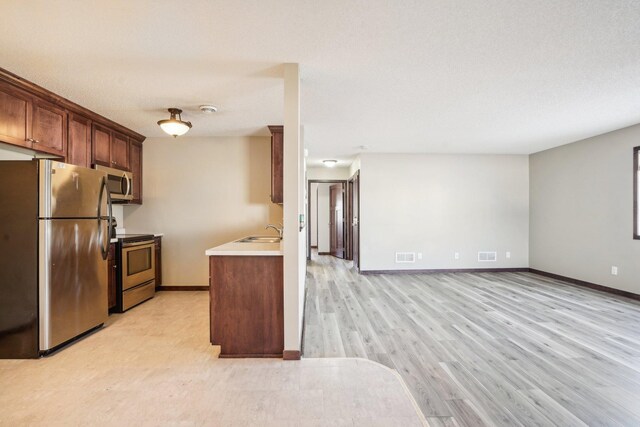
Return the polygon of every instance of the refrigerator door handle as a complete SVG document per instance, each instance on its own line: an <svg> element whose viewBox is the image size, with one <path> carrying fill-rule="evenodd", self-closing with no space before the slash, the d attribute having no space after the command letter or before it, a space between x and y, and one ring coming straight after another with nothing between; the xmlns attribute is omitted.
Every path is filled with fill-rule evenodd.
<svg viewBox="0 0 640 427"><path fill-rule="evenodd" d="M101 255L104 260L108 259L109 249L109 242L111 234L112 203L111 200L107 185L106 176L102 181L98 202L98 206L97 210L98 216L99 238L101 241ZM102 210L101 212L103 196L106 193L107 198L108 214L108 218L106 219L107 228L106 237L101 222L106 220L102 217Z"/></svg>

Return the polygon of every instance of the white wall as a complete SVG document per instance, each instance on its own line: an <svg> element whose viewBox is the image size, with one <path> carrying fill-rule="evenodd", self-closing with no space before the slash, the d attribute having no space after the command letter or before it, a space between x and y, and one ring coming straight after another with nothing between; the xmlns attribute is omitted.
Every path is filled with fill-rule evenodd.
<svg viewBox="0 0 640 427"><path fill-rule="evenodd" d="M204 250L250 234L267 234L263 227L269 222L282 222L282 208L270 202L270 138L233 137L225 138L196 138L182 137L177 139L169 138L149 138L144 143L143 168L143 206L124 206L124 222L127 232L163 232L163 285L208 285L208 261Z"/></svg>
<svg viewBox="0 0 640 427"><path fill-rule="evenodd" d="M360 156L361 178L360 184L361 196L360 224L361 228L361 270L489 268L528 267L528 249L529 184L528 157L523 155L472 155L364 154ZM423 258L412 264L395 264L395 251L422 252ZM478 262L477 251L498 251L498 262ZM460 253L460 259L454 259L455 251ZM505 258L508 250L512 258Z"/></svg>
<svg viewBox="0 0 640 427"><path fill-rule="evenodd" d="M530 195L531 199L530 242L530 264L532 268L635 293L640 295L640 240L633 240L633 200L632 196L633 176L633 146L640 146L640 124L578 142L534 154L530 158ZM611 275L611 266L618 266L618 276Z"/></svg>
<svg viewBox="0 0 640 427"><path fill-rule="evenodd" d="M332 168L324 167L311 167L307 169L307 180L345 180L350 179L351 175L348 167L336 167Z"/></svg>
<svg viewBox="0 0 640 427"><path fill-rule="evenodd" d="M356 171L360 170L361 166L361 160L359 155L358 157L356 157L352 163L349 168L349 173L348 173L350 177L354 175L356 172Z"/></svg>
<svg viewBox="0 0 640 427"><path fill-rule="evenodd" d="M330 187L332 184L327 183L323 184L318 184L317 201L317 207L318 211L317 216L317 231L318 253L326 253L330 252L330 228L329 224L330 218Z"/></svg>
<svg viewBox="0 0 640 427"><path fill-rule="evenodd" d="M34 158L34 155L25 151L19 151L10 146L5 145L0 143L0 160L30 160Z"/></svg>

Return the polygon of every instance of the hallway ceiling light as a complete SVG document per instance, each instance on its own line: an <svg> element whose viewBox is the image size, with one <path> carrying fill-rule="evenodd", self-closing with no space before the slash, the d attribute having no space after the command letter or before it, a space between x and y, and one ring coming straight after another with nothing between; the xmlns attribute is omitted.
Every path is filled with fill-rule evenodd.
<svg viewBox="0 0 640 427"><path fill-rule="evenodd" d="M332 167L336 166L337 162L337 160L333 160L327 159L328 160L323 160L323 162L324 166L328 167Z"/></svg>
<svg viewBox="0 0 640 427"><path fill-rule="evenodd" d="M192 126L190 122L181 120L181 116L182 110L177 108L169 108L170 117L169 119L161 120L157 122L164 132L175 137L183 135L189 131Z"/></svg>

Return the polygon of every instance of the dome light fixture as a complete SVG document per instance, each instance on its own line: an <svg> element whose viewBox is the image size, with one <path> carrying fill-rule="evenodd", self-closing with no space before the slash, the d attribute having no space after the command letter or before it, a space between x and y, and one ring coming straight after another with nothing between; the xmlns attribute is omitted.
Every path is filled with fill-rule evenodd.
<svg viewBox="0 0 640 427"><path fill-rule="evenodd" d="M322 161L325 167L327 167L331 168L336 166L337 162L337 160L328 159Z"/></svg>
<svg viewBox="0 0 640 427"><path fill-rule="evenodd" d="M177 108L169 108L170 118L168 119L158 121L157 124L161 127L163 131L175 138L175 137L183 135L191 129L192 125L189 121L183 121L181 117L182 110Z"/></svg>

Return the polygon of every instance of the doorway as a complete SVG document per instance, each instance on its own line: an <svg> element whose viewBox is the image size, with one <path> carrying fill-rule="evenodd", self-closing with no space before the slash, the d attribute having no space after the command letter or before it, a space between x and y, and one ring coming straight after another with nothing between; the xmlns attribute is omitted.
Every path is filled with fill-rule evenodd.
<svg viewBox="0 0 640 427"><path fill-rule="evenodd" d="M336 251L336 240L342 240L344 246L345 238L345 226L346 216L345 207L346 180L308 180L308 213L309 223L307 239L307 260L311 259L312 248L316 250L319 255L332 255L344 258L346 250ZM336 198L336 188L341 189L341 200L332 200L332 194ZM340 211L336 214L335 209L337 204ZM332 193L331 187L335 188Z"/></svg>
<svg viewBox="0 0 640 427"><path fill-rule="evenodd" d="M316 248L318 255L331 255L344 259L354 261L354 266L359 272L360 268L360 223L359 170L349 180L308 180L308 192L307 217L309 221L307 240L307 259L311 260L312 250Z"/></svg>

